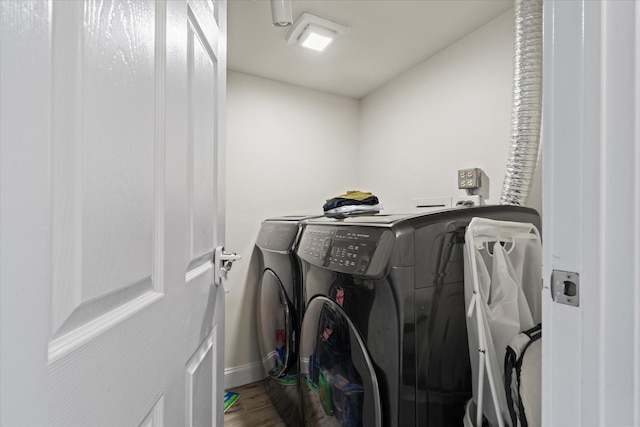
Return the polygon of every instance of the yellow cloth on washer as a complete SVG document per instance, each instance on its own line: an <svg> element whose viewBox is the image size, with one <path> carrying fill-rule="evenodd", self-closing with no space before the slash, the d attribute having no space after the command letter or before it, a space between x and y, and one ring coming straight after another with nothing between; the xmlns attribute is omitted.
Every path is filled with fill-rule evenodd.
<svg viewBox="0 0 640 427"><path fill-rule="evenodd" d="M328 201L339 198L344 199L349 199L354 200L361 201L368 198L373 196L373 193L369 192L364 192L356 190L349 190L344 194L327 199L325 200Z"/></svg>

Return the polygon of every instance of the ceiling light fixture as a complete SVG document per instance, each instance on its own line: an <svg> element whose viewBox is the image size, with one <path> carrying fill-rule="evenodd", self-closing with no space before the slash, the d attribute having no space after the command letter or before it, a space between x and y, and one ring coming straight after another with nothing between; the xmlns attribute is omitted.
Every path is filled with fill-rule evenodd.
<svg viewBox="0 0 640 427"><path fill-rule="evenodd" d="M284 27L289 26L293 23L292 17L292 13L291 0L271 0L272 21L274 26L279 27Z"/></svg>
<svg viewBox="0 0 640 427"><path fill-rule="evenodd" d="M324 18L305 12L303 12L293 25L286 39L288 44L298 44L304 47L318 51L322 51L336 38L338 34L344 34L349 28Z"/></svg>

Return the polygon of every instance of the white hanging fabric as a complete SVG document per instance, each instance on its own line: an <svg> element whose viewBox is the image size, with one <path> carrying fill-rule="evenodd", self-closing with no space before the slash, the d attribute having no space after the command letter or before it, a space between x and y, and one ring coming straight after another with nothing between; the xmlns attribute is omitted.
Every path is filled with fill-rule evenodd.
<svg viewBox="0 0 640 427"><path fill-rule="evenodd" d="M493 220L482 218L472 218L465 235L465 305L467 309L467 325L473 384L473 399L476 409L474 426L481 426L483 414L491 425L503 427L510 418L504 387L504 364L506 348L516 335L537 325L541 320L541 244L539 232L533 224Z"/></svg>

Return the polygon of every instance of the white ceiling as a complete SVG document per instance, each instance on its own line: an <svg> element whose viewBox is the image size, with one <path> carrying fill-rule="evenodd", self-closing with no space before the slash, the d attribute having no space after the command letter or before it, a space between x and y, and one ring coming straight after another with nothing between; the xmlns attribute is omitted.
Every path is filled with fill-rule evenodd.
<svg viewBox="0 0 640 427"><path fill-rule="evenodd" d="M293 21L303 12L309 12L349 27L348 33L342 35L323 52L316 52L293 45L287 45L285 38L290 28L279 28L272 26L270 0L228 0L228 68L240 72L359 99L393 78L512 8L514 0L292 0Z"/></svg>

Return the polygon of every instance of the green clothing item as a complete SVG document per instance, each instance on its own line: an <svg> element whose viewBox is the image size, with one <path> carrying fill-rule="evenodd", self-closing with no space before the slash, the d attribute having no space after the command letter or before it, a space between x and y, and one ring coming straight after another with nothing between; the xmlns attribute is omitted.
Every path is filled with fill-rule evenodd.
<svg viewBox="0 0 640 427"><path fill-rule="evenodd" d="M370 192L364 192L356 190L349 190L344 194L327 199L325 200L328 201L339 198L344 199L349 199L354 200L361 201L370 197L374 194Z"/></svg>

